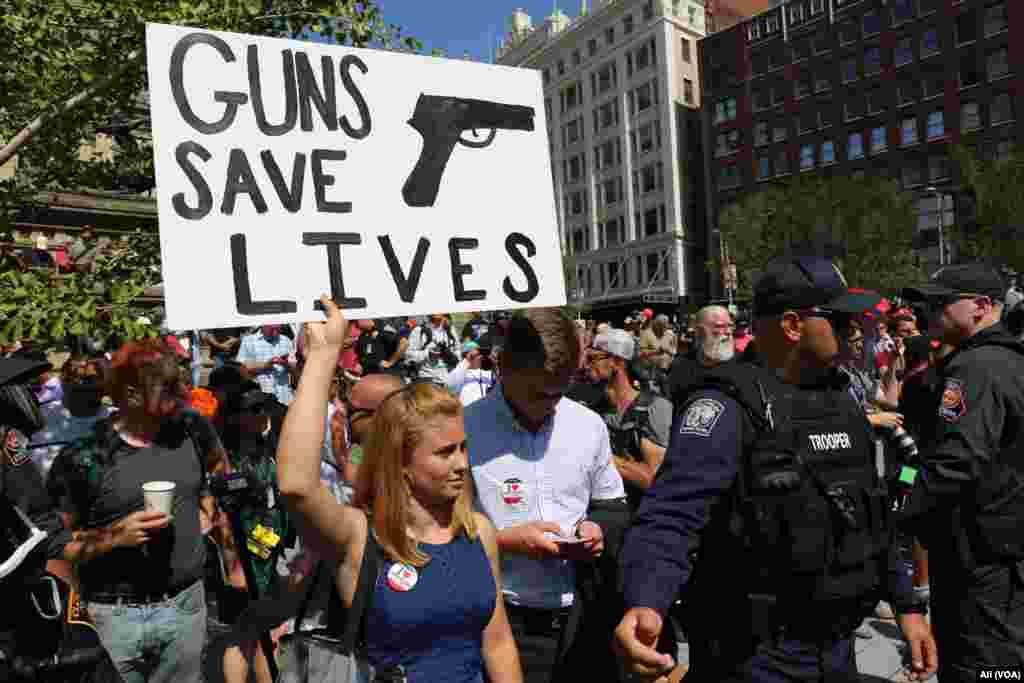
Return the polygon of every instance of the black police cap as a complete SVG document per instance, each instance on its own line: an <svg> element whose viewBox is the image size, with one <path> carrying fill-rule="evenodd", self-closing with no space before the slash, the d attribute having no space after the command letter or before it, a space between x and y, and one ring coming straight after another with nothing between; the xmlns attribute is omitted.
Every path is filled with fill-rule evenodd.
<svg viewBox="0 0 1024 683"><path fill-rule="evenodd" d="M842 274L831 260L814 256L785 256L770 261L754 285L754 307L756 316L777 315L788 310L804 310L814 308L821 308L844 313L859 314L874 308L882 299L876 292L851 292Z"/></svg>

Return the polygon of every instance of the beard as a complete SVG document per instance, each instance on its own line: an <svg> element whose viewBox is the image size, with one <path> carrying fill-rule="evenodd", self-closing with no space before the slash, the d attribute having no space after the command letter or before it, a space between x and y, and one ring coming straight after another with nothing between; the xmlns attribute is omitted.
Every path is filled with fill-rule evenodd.
<svg viewBox="0 0 1024 683"><path fill-rule="evenodd" d="M717 363L722 363L732 360L735 354L735 343L732 335L723 335L721 336L714 336L700 342L700 351L707 359Z"/></svg>

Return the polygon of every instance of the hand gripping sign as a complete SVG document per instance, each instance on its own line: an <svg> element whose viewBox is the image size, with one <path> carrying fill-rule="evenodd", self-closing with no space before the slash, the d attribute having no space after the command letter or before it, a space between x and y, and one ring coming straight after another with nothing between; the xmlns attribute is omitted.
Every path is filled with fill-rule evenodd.
<svg viewBox="0 0 1024 683"><path fill-rule="evenodd" d="M453 60L153 24L147 25L147 50L167 324L180 329L241 326L319 319L317 299L326 291L354 318L407 316L433 312L563 305L565 297L541 85L538 72Z"/></svg>

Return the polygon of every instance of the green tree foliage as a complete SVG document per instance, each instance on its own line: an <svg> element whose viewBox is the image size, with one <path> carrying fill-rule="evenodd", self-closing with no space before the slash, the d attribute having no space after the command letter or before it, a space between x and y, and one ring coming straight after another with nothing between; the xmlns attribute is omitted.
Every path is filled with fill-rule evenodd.
<svg viewBox="0 0 1024 683"><path fill-rule="evenodd" d="M737 269L739 299L750 297L753 283L768 261L788 251L812 252L832 256L852 287L861 287L892 294L922 275L910 246L917 219L911 198L900 192L894 182L885 178L855 179L851 177L827 178L806 173L784 183L774 184L726 208L719 219L719 227ZM718 255L709 265L718 273L722 272Z"/></svg>
<svg viewBox="0 0 1024 683"><path fill-rule="evenodd" d="M1018 272L1024 272L1024 191L1024 156L1016 149L1006 158L986 160L979 157L975 149L959 145L951 151L951 155L959 168L964 190L972 194L975 204L974 221L946 228L948 239L953 243L959 260L965 261L982 259L1012 268Z"/></svg>
<svg viewBox="0 0 1024 683"><path fill-rule="evenodd" d="M124 177L152 177L153 154L148 129L148 112L143 96L146 87L145 23L154 22L257 35L312 36L340 44L408 51L422 50L422 45L385 21L376 0L49 0L7 0L0 8L0 166L16 157L17 173L0 181L0 242L11 242L12 220L19 210L32 205L47 191L106 191L123 186ZM0 340L29 336L41 343L56 342L67 332L136 336L146 331L133 329L141 309L131 301L147 286L159 282L159 254L156 238L139 230L116 255L100 260L95 273L76 273L56 279L44 271L18 269L10 254L0 258ZM99 129L109 125L116 111L128 125L117 139L113 155L89 154Z"/></svg>

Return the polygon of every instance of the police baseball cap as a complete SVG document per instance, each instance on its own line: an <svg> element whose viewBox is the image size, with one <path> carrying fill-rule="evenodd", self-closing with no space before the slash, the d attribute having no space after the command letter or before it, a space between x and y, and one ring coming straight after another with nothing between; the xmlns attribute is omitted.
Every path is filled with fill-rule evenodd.
<svg viewBox="0 0 1024 683"><path fill-rule="evenodd" d="M1006 284L1000 274L993 267L980 263L971 263L945 266L934 272L927 283L903 289L904 298L915 300L922 300L956 296L983 296L991 298L995 302L1002 302L1006 289Z"/></svg>
<svg viewBox="0 0 1024 683"><path fill-rule="evenodd" d="M612 329L596 336L593 343L593 348L607 353L627 361L632 360L634 353L635 346L632 335L625 331L620 329Z"/></svg>
<svg viewBox="0 0 1024 683"><path fill-rule="evenodd" d="M859 314L876 307L882 298L875 292L851 292L842 274L831 260L813 256L787 256L776 258L769 262L754 285L754 309L757 316L777 315L789 310L802 310L820 308L843 313Z"/></svg>

